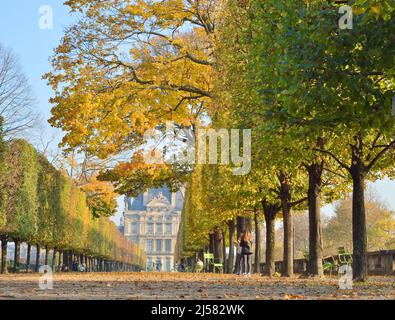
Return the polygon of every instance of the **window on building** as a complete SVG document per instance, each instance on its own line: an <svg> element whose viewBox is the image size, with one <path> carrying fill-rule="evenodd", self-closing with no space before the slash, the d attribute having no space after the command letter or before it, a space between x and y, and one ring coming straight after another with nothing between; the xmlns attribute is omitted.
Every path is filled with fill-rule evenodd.
<svg viewBox="0 0 395 320"><path fill-rule="evenodd" d="M171 270L171 259L170 257L166 257L166 264L165 269L166 267L166 272L170 272Z"/></svg>
<svg viewBox="0 0 395 320"><path fill-rule="evenodd" d="M153 250L153 240L151 239L147 239L147 252L152 252Z"/></svg>
<svg viewBox="0 0 395 320"><path fill-rule="evenodd" d="M170 223L166 223L165 228L166 228L165 232L167 233L165 234L172 234L172 224Z"/></svg>
<svg viewBox="0 0 395 320"><path fill-rule="evenodd" d="M162 223L157 223L156 228L157 235L158 234L163 234L163 227Z"/></svg>
<svg viewBox="0 0 395 320"><path fill-rule="evenodd" d="M157 271L161 271L162 269L162 264L161 257L157 257L156 262L156 269Z"/></svg>
<svg viewBox="0 0 395 320"><path fill-rule="evenodd" d="M157 252L161 252L162 250L162 239L157 239L156 242L156 250Z"/></svg>
<svg viewBox="0 0 395 320"><path fill-rule="evenodd" d="M153 234L153 223L147 223L147 234Z"/></svg>
<svg viewBox="0 0 395 320"><path fill-rule="evenodd" d="M124 229L125 234L130 234L130 227L128 223L125 223L125 231Z"/></svg>
<svg viewBox="0 0 395 320"><path fill-rule="evenodd" d="M172 242L171 239L166 239L165 242L165 248L166 252L169 252L167 253L171 252L171 246Z"/></svg>
<svg viewBox="0 0 395 320"><path fill-rule="evenodd" d="M131 232L133 235L138 234L138 226L137 222L133 222L131 226Z"/></svg>

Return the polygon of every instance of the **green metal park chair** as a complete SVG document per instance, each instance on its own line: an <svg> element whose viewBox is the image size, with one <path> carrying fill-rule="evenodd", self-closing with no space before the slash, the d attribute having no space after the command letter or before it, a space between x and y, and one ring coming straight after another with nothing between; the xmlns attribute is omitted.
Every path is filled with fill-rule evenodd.
<svg viewBox="0 0 395 320"><path fill-rule="evenodd" d="M188 273L192 271L192 270L191 266L188 266L188 265L184 267L184 272L187 272Z"/></svg>
<svg viewBox="0 0 395 320"><path fill-rule="evenodd" d="M338 247L338 257L339 265L351 265L352 263L352 254L347 252L344 246L340 246L342 247Z"/></svg>
<svg viewBox="0 0 395 320"><path fill-rule="evenodd" d="M328 272L329 271L330 276L331 276L335 266L336 265L333 256L322 259L324 260L323 261L323 270L324 272Z"/></svg>
<svg viewBox="0 0 395 320"><path fill-rule="evenodd" d="M223 268L224 270L223 263L217 262L215 261L214 254L212 253L206 252L208 253L204 253L204 269L206 273L210 268L211 265L213 269L212 269L215 274L217 270L218 271L221 273L223 273Z"/></svg>
<svg viewBox="0 0 395 320"><path fill-rule="evenodd" d="M210 266L214 265L214 254L212 253L207 252L203 254L204 260L204 271L207 272L209 270Z"/></svg>
<svg viewBox="0 0 395 320"><path fill-rule="evenodd" d="M223 273L223 263L215 262L214 261L213 267L213 271L215 274L217 269L220 273Z"/></svg>

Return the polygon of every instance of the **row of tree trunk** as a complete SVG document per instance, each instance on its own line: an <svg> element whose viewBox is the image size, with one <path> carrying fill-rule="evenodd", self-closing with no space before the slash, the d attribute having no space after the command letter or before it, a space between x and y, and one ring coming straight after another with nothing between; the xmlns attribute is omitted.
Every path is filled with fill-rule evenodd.
<svg viewBox="0 0 395 320"><path fill-rule="evenodd" d="M31 266L31 252L32 246L28 243L27 248L26 265L25 272L39 272L41 266L50 266L53 272L71 271L75 270L77 265L85 265L85 272L131 272L139 270L136 266L121 262L109 260L99 257L95 257L84 254L76 253L70 250L52 250L52 256L49 258L50 251L48 247L45 247L45 257L42 265L41 263L41 247L36 245L36 251L35 264ZM4 274L8 273L7 246L9 241L7 237L2 236L0 237L1 245L1 262L0 273ZM18 272L21 266L20 259L20 250L21 242L14 240L13 241L15 245L14 258L14 264L12 268L12 272Z"/></svg>
<svg viewBox="0 0 395 320"><path fill-rule="evenodd" d="M213 230L208 237L210 238L208 250L213 253L216 261L224 264L224 272L229 273L235 273L240 262L240 254L234 255L235 242L245 230L252 231L252 218L239 216L236 221L232 220L228 221L227 225L228 229L229 255L225 262L226 252L225 232L218 227ZM312 201L309 212L310 234L309 233L310 253L308 267L308 273L312 275L323 276L322 261L322 244L321 233L320 210L319 211L320 200L315 189L309 191L314 193L309 200ZM275 220L278 213L284 208L282 204L274 205L262 201L263 215L266 228L266 249L264 274L272 277L275 273L275 259L274 255L275 241ZM284 259L282 275L288 277L293 275L293 228L294 230L293 221L289 208L289 214L284 223ZM260 266L263 257L261 255L262 250L261 245L262 241L261 236L263 223L261 213L256 209L253 214L255 233L254 260L254 267L252 271L256 273L261 273Z"/></svg>
<svg viewBox="0 0 395 320"><path fill-rule="evenodd" d="M252 226L251 218L247 217L240 217L237 218L236 224L233 220L228 221L229 251L229 257L226 262L226 231L217 226L209 235L209 247L204 251L208 251L214 254L215 262L223 264L225 274L226 273L232 273L237 272L235 266L239 265L241 256L238 254L234 255L235 243L240 238L242 233L246 230L251 230ZM259 244L260 240L259 235L256 239L258 245L255 246L255 261L260 261L260 246ZM255 222L256 232L260 232L260 224ZM255 272L259 272L259 264L254 264ZM260 220L257 213L255 219ZM212 271L211 269L206 271Z"/></svg>

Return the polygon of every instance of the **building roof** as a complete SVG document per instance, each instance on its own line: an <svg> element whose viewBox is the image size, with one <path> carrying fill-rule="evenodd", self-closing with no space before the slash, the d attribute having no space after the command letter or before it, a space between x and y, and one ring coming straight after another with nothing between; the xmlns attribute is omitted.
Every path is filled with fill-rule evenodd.
<svg viewBox="0 0 395 320"><path fill-rule="evenodd" d="M146 203L144 203L144 194L140 194L135 198L126 198L127 205L127 209L130 210L145 211L147 208L147 204L153 200L154 198L158 198L161 193L164 198L166 198L170 204L172 199L171 193L168 187L165 185L161 188L154 188L147 191L148 197L147 195ZM181 192L176 192L176 201L175 210L180 211L182 210L183 202L183 197Z"/></svg>
<svg viewBox="0 0 395 320"><path fill-rule="evenodd" d="M170 206L170 202L168 201L167 197L165 197L161 192L158 196L153 198L147 205L147 207L164 208L166 208Z"/></svg>

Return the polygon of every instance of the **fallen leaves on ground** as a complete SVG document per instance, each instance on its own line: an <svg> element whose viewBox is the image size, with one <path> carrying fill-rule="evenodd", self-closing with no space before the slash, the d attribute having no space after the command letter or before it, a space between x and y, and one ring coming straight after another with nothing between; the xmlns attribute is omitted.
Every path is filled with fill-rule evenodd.
<svg viewBox="0 0 395 320"><path fill-rule="evenodd" d="M70 273L54 274L54 290L40 290L38 286L40 274L22 274L0 275L0 299L163 299L167 300L188 299L218 299L222 300L239 299L281 299L285 300L318 299L395 299L395 277L372 277L365 283L355 283L352 290L340 290L336 278L313 279L291 278L271 278L254 275L250 277L242 277L234 275L179 273L152 273L143 272L139 273Z"/></svg>

